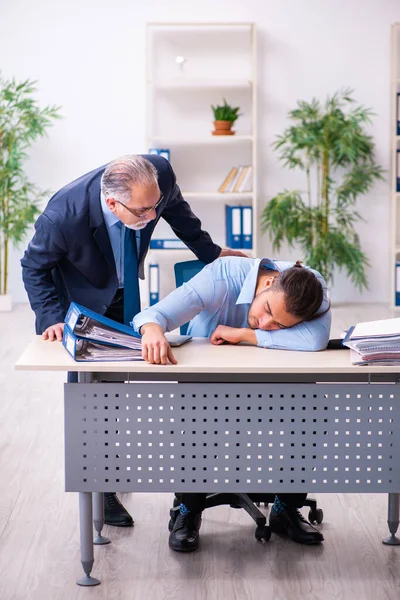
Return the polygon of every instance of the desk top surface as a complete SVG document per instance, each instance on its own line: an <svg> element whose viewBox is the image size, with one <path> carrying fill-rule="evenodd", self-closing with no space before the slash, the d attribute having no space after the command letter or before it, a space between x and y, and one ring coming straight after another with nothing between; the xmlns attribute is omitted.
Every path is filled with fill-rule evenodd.
<svg viewBox="0 0 400 600"><path fill-rule="evenodd" d="M152 365L141 361L137 362L75 362L59 342L44 341L40 336L36 336L27 347L15 365L16 370L45 371L61 371L135 373L151 374L156 373L208 373L213 374L230 373L243 374L266 373L276 374L289 373L355 373L400 373L400 366L353 366L350 362L350 351L342 350L328 350L321 352L303 352L272 350L243 345L237 346L229 345L213 346L208 339L200 338L195 339L181 347L173 349L178 365Z"/></svg>

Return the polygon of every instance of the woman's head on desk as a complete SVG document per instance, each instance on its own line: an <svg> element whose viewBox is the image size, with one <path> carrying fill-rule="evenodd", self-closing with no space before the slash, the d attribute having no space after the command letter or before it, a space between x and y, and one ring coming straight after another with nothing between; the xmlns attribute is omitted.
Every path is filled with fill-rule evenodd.
<svg viewBox="0 0 400 600"><path fill-rule="evenodd" d="M248 312L248 324L251 329L261 329L267 331L290 328L304 321L309 321L321 316L329 310L329 306L322 312L318 312L323 301L323 288L321 283L313 272L302 265L301 261L297 261L294 266L281 272L261 269L259 271L254 299Z"/></svg>

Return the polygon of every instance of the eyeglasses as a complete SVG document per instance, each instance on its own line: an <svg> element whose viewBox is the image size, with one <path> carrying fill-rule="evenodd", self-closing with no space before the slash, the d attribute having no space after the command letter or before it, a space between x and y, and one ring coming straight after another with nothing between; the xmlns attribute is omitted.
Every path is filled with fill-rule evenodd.
<svg viewBox="0 0 400 600"><path fill-rule="evenodd" d="M141 218L141 217L145 216L157 208L161 203L164 198L162 194L160 198L158 201L154 206L138 211L131 209L123 203L117 200L114 200L117 202L121 205L137 218Z"/></svg>

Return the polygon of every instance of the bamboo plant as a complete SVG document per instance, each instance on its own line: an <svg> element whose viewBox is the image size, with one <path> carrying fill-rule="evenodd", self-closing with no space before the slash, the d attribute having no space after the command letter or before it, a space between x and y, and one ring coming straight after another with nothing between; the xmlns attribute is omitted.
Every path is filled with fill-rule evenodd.
<svg viewBox="0 0 400 600"><path fill-rule="evenodd" d="M34 221L39 211L38 205L40 201L48 192L39 190L28 178L24 170L24 164L28 157L27 151L37 138L44 136L48 127L52 125L52 121L58 117L59 106L47 106L41 109L34 97L36 90L34 81L26 80L18 83L15 79L7 80L0 75L0 294L8 294L8 276L9 254L11 244L18 245L23 239L28 228Z"/></svg>
<svg viewBox="0 0 400 600"><path fill-rule="evenodd" d="M353 283L360 291L367 287L366 267L370 264L361 247L355 224L362 217L355 207L357 198L367 192L376 181L383 178L383 169L375 162L373 138L364 130L372 115L371 110L355 103L352 97L352 90L345 90L328 97L324 105L315 99L310 102L298 101L298 107L288 113L292 123L277 139L274 146L284 164L291 169L302 169L306 179L306 192L298 190L284 190L271 199L264 208L261 219L261 232L270 234L274 250L279 250L283 241L301 248L304 262L321 273L328 283L332 285L336 271L344 269Z"/></svg>

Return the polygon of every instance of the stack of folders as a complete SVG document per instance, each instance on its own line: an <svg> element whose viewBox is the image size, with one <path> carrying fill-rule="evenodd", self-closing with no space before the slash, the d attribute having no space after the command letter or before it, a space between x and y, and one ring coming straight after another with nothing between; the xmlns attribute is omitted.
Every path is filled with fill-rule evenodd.
<svg viewBox="0 0 400 600"><path fill-rule="evenodd" d="M369 364L380 365L400 365L400 318L389 319L359 323L355 326L350 328L343 340L343 344L351 349L351 363L357 365L365 365Z"/></svg>
<svg viewBox="0 0 400 600"><path fill-rule="evenodd" d="M232 167L226 176L224 180L218 190L218 192L232 193L241 192L252 192L252 166L244 165L236 167Z"/></svg>
<svg viewBox="0 0 400 600"><path fill-rule="evenodd" d="M138 361L143 360L141 353L141 337L134 332L132 328L114 321L80 305L72 302L66 315L63 339L63 344L66 349L76 361Z"/></svg>

